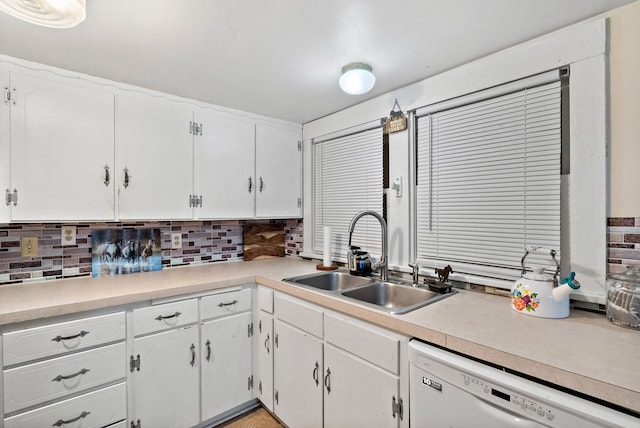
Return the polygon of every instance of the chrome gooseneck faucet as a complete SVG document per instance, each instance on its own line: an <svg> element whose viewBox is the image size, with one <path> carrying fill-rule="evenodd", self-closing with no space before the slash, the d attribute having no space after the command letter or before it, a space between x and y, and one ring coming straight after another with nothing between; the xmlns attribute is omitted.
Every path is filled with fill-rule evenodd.
<svg viewBox="0 0 640 428"><path fill-rule="evenodd" d="M348 247L351 248L352 235L357 221L364 216L369 215L373 216L380 222L381 230L381 245L382 255L380 260L376 263L372 263L372 270L380 272L380 279L384 281L388 281L388 265L387 242L388 235L387 232L387 226L383 217L378 213L374 211L362 211L355 215L351 221L349 228L349 238Z"/></svg>

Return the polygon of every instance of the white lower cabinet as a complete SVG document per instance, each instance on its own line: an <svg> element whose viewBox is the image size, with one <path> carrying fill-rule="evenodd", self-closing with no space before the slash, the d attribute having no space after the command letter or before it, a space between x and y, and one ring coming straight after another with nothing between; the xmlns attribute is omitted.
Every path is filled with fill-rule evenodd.
<svg viewBox="0 0 640 428"><path fill-rule="evenodd" d="M132 407L129 413L129 419L132 427L192 427L200 422L198 393L200 380L198 349L199 339L198 324L191 321L197 321L197 299L183 301L134 310L134 330L143 331L150 334L134 338L129 362L132 399ZM155 322L158 333L149 332L151 321Z"/></svg>
<svg viewBox="0 0 640 428"><path fill-rule="evenodd" d="M365 428L374 427L397 427L399 421L393 409L394 401L398 403L399 378L365 361L329 344L325 344L324 349L325 375L324 404L324 427L335 427Z"/></svg>
<svg viewBox="0 0 640 428"><path fill-rule="evenodd" d="M274 306L274 412L288 426L337 428L346 427L409 427L408 412L404 412L404 397L408 397L408 374L406 365L401 364L409 338L349 317L322 309L318 306L281 294L276 294Z"/></svg>
<svg viewBox="0 0 640 428"><path fill-rule="evenodd" d="M4 327L2 335L2 402L4 427L23 427L27 428L43 426L66 427L103 427L125 420L127 410L126 401L125 318L124 311L110 314L49 323L33 322L15 326Z"/></svg>
<svg viewBox="0 0 640 428"><path fill-rule="evenodd" d="M274 358L274 410L276 414L287 426L311 428L323 426L323 410L322 373L323 345L321 340L306 332L296 328L276 318L274 327L276 348Z"/></svg>
<svg viewBox="0 0 640 428"><path fill-rule="evenodd" d="M262 310L258 310L258 328L259 334L255 352L257 361L256 370L257 397L269 411L273 411L273 364L274 360L273 355L274 346L273 335L273 316Z"/></svg>
<svg viewBox="0 0 640 428"><path fill-rule="evenodd" d="M240 314L229 316L201 324L201 357L202 377L201 394L202 420L205 421L251 400L253 396L252 341L251 335L252 315L250 311Z"/></svg>

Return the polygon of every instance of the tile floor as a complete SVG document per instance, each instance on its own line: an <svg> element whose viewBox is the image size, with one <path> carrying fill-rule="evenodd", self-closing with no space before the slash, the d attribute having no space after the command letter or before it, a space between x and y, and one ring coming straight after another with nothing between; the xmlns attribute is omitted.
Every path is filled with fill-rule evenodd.
<svg viewBox="0 0 640 428"><path fill-rule="evenodd" d="M268 411L266 411L263 407L258 407L219 426L218 428L284 428Z"/></svg>

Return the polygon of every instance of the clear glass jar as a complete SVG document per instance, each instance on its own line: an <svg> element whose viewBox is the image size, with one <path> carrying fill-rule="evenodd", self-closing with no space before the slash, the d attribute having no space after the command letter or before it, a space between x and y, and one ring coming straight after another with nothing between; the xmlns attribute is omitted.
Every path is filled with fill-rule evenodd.
<svg viewBox="0 0 640 428"><path fill-rule="evenodd" d="M607 292L606 311L606 318L617 325L629 328L640 330L640 266L635 266L635 269L628 265L626 273L620 274L616 274L610 275L607 282L608 288Z"/></svg>

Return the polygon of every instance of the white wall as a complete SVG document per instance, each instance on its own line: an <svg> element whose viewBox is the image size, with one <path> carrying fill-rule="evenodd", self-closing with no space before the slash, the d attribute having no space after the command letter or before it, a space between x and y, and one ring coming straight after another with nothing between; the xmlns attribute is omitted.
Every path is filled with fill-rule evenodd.
<svg viewBox="0 0 640 428"><path fill-rule="evenodd" d="M397 98L402 109L406 111L566 65L571 65L571 136L572 172L576 174L570 178L571 254L572 266L583 285L581 297L587 300L603 301L606 266L606 146L608 139L606 132L606 20L599 18L569 27L405 87L304 125L303 132L305 143L305 171L311 171L310 139L387 116ZM401 176L404 188L401 199L389 194L388 218L391 264L402 269L414 258L414 250L410 185L412 158L410 128L406 131L390 135L390 178ZM311 184L308 178L305 182L304 224L306 237L311 237ZM309 238L305 242L305 253L310 253L312 246Z"/></svg>

